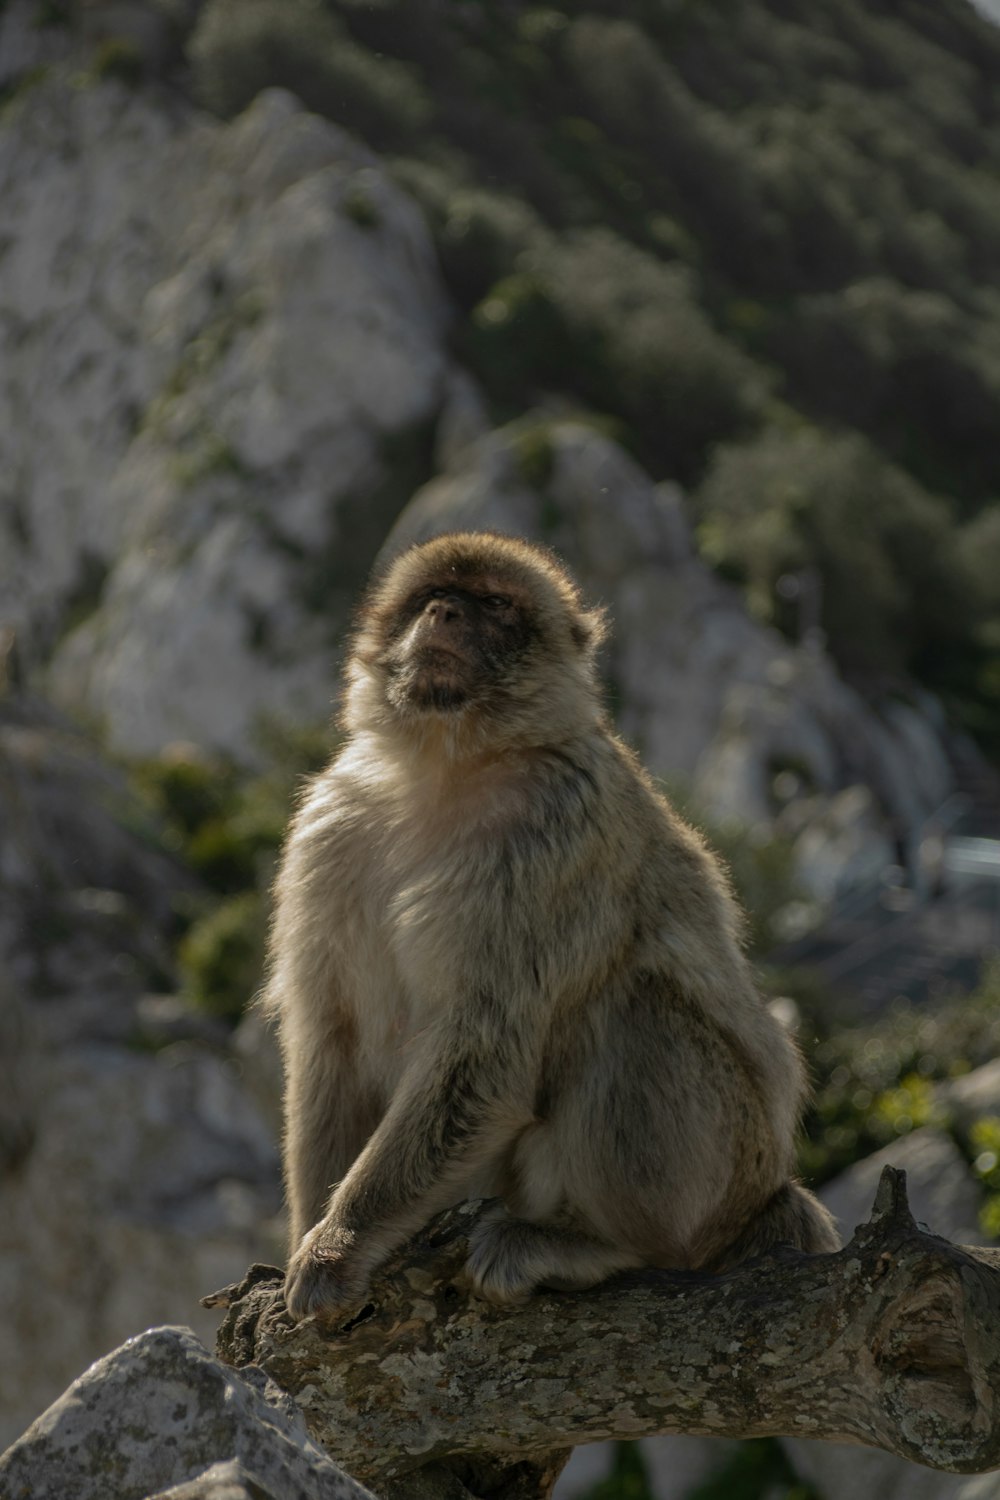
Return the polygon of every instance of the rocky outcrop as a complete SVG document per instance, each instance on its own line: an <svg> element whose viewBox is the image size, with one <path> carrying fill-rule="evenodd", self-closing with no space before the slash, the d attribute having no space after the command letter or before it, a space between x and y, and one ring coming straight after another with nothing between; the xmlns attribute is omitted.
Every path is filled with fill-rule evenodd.
<svg viewBox="0 0 1000 1500"><path fill-rule="evenodd" d="M183 1316L208 1338L215 1319L198 1307L199 1295L241 1273L248 1260L280 1253L278 1166L274 1132L242 1081L243 1056L231 1048L224 1029L149 986L169 987L172 903L192 882L157 844L155 827L116 773L81 735L39 704L12 698L0 702L0 1266L0 1312L6 1357L0 1362L0 1441L13 1439L76 1373L110 1348L155 1322Z"/></svg>
<svg viewBox="0 0 1000 1500"><path fill-rule="evenodd" d="M429 472L432 428L446 392L445 307L424 222L361 144L274 90L231 125L217 124L170 96L54 69L15 98L0 130L0 187L8 225L0 297L0 593L28 664L40 667L59 702L100 721L116 747L145 752L179 737L243 752L262 713L316 721L328 712L337 633L382 535L412 486Z"/></svg>
<svg viewBox="0 0 1000 1500"><path fill-rule="evenodd" d="M137 990L171 983L170 935L175 899L195 887L192 878L165 852L150 818L129 793L124 775L77 728L38 699L0 695L0 963L28 993L72 1002L75 1016L91 1010L91 1022L105 1035L121 1036L132 1024L121 1008Z"/></svg>
<svg viewBox="0 0 1000 1500"><path fill-rule="evenodd" d="M261 1500L373 1500L368 1491L345 1474L310 1438L295 1404L262 1372L249 1369L237 1374L214 1359L187 1328L160 1327L149 1330L91 1366L0 1459L0 1491L9 1500L109 1500Z"/></svg>

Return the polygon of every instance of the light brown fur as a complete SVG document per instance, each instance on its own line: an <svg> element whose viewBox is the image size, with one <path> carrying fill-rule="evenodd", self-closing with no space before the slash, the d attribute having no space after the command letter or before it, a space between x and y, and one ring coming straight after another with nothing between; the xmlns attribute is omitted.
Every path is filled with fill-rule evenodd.
<svg viewBox="0 0 1000 1500"><path fill-rule="evenodd" d="M292 1220L286 1296L293 1315L336 1315L362 1300L373 1268L437 1212L470 1196L497 1199L473 1232L468 1271L476 1291L497 1302L517 1302L539 1285L587 1287L620 1269L642 1265L720 1268L785 1238L811 1251L837 1248L830 1216L790 1177L804 1082L796 1049L757 995L740 944L740 919L717 861L670 807L604 720L593 665L603 625L553 558L529 544L488 534L449 535L406 552L368 594L347 676L345 748L311 785L290 831L278 883L267 1006L279 1017L287 1077L286 1177Z"/></svg>

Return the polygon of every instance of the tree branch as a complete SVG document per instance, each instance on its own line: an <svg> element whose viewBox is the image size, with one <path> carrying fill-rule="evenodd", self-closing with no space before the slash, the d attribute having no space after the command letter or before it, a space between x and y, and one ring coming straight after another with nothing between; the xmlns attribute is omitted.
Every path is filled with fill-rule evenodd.
<svg viewBox="0 0 1000 1500"><path fill-rule="evenodd" d="M620 1276L587 1294L538 1294L519 1310L499 1310L467 1297L460 1282L468 1231L478 1206L468 1204L442 1217L390 1264L373 1288L372 1303L338 1329L290 1322L281 1294L281 1272L256 1267L244 1282L213 1299L230 1307L219 1335L219 1356L233 1364L259 1364L298 1401L312 1432L347 1470L382 1494L401 1494L545 1496L569 1446L597 1440L674 1433L735 1437L789 1435L869 1444L934 1468L977 1473L1000 1465L1000 1251L956 1247L916 1226L908 1208L903 1171L884 1169L870 1220L837 1255L811 1257L783 1250L720 1277L653 1271Z"/></svg>

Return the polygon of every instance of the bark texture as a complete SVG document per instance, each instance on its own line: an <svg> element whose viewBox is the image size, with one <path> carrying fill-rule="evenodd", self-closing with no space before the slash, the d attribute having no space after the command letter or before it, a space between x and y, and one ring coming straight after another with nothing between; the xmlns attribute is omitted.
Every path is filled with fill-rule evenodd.
<svg viewBox="0 0 1000 1500"><path fill-rule="evenodd" d="M778 1435L861 1442L938 1469L976 1473L1000 1466L1000 1250L957 1247L916 1225L907 1206L904 1172L885 1168L871 1219L838 1254L815 1257L781 1251L720 1277L652 1271L621 1276L586 1294L540 1294L521 1309L502 1311L468 1298L462 1286L465 1239L477 1206L465 1206L441 1218L392 1262L374 1286L371 1303L339 1327L292 1323L284 1307L279 1270L257 1266L242 1284L207 1300L228 1307L217 1351L229 1364L258 1364L300 1404L311 1432L346 1469L381 1494L444 1498L471 1495L524 1500L546 1495L569 1446L603 1439L679 1433L732 1437Z"/></svg>

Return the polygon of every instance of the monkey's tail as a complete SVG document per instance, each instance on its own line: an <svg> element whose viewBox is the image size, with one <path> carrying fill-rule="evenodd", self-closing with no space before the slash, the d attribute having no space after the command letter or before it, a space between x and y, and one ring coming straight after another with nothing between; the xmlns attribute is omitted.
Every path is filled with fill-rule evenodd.
<svg viewBox="0 0 1000 1500"><path fill-rule="evenodd" d="M779 1243L789 1244L809 1254L831 1253L841 1248L841 1240L833 1217L814 1195L793 1179L779 1189L712 1265L711 1270L721 1271L758 1256Z"/></svg>

